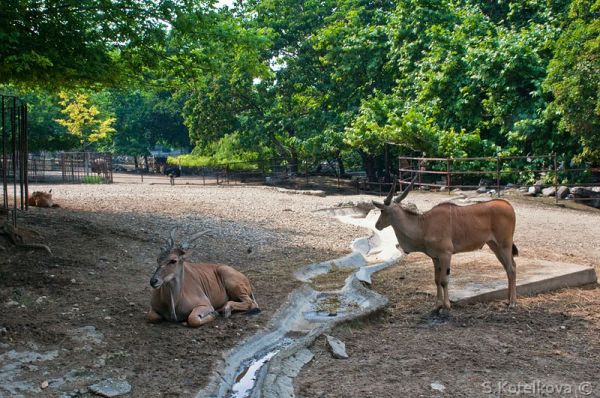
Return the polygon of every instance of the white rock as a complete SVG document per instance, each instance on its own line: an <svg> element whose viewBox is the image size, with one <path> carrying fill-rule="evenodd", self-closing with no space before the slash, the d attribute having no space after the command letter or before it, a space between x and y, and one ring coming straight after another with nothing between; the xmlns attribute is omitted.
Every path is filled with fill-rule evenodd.
<svg viewBox="0 0 600 398"><path fill-rule="evenodd" d="M431 388L436 391L440 392L444 392L446 388L444 385L438 382L433 382L435 383L431 383Z"/></svg>
<svg viewBox="0 0 600 398"><path fill-rule="evenodd" d="M334 358L341 359L347 359L348 355L345 348L345 343L334 337L329 335L326 335L327 342L329 346L331 353Z"/></svg>

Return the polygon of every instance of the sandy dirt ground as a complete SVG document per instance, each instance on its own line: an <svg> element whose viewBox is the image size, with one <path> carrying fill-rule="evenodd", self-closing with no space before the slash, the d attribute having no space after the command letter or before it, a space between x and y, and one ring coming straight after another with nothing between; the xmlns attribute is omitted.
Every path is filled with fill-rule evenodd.
<svg viewBox="0 0 600 398"><path fill-rule="evenodd" d="M345 360L333 359L326 348L325 339L320 338L312 348L316 358L304 368L296 382L296 394L300 397L467 397L548 396L573 397L600 396L600 291L597 285L562 290L519 299L517 308L511 310L501 301L456 307L448 314L433 314L434 297L424 294L423 290L433 290L433 267L430 259L421 254L410 254L393 267L375 274L372 287L389 298L390 303L382 312L365 319L338 326L332 333L345 343L350 358ZM590 265L600 272L600 214L596 211L566 209L533 201L511 198L517 214L516 242L520 251L520 258L533 258ZM424 210L444 199L440 194L412 194L409 198ZM456 275L475 271L468 267L470 256L458 255L453 258L452 273Z"/></svg>
<svg viewBox="0 0 600 398"><path fill-rule="evenodd" d="M218 358L238 342L264 328L289 293L300 284L292 276L293 271L307 264L335 258L347 253L352 239L368 234L366 230L341 223L314 211L350 201L369 201L375 197L363 195L330 195L323 197L282 193L269 187L174 185L163 183L117 183L110 185L35 185L32 190L52 189L59 209L32 209L20 217L20 226L39 232L33 241L48 244L54 253L15 249L0 254L0 396L91 396L87 386L109 378L126 380L132 386L131 397L191 397L207 383ZM502 302L457 307L448 315L431 315L434 298L421 293L423 284L433 284L433 271L423 256L411 255L374 277L373 288L391 299L385 310L366 319L341 325L332 332L346 343L351 358L339 361L330 357L320 337L312 348L316 357L301 373L296 384L297 397L485 396L499 388L511 388L513 384L540 381L545 386L571 386L575 389L591 382L594 396L600 395L599 290L595 285L519 299L518 309L508 310ZM195 245L194 260L228 263L246 274L254 285L262 312L252 316L238 314L197 329L166 323L154 325L145 322L151 291L149 283L160 247L173 226L181 236L205 229L212 231ZM593 265L600 271L600 212L560 208L536 202L514 201L518 222L515 240L523 256ZM415 193L408 197L424 210L445 199L448 195ZM454 268L452 272L465 272L469 269Z"/></svg>

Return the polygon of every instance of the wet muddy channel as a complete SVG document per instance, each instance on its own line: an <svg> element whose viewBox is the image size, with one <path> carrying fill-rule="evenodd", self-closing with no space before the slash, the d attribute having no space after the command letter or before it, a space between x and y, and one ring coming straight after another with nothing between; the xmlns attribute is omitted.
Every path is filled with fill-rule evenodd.
<svg viewBox="0 0 600 398"><path fill-rule="evenodd" d="M391 265L400 258L401 254L396 248L396 240L391 228L379 232L374 227L379 212L363 213L353 208L337 208L319 211L325 216L334 217L343 222L364 227L372 231L370 236L357 239L351 244L352 253L344 257L306 266L298 270L294 276L305 284L291 293L283 306L277 311L266 330L247 339L226 354L207 387L197 393L197 397L243 398L294 396L293 381L303 366L311 360L313 355L307 348L318 337L334 327L337 323L364 316L378 310L387 304L387 299L365 286L371 282L370 275ZM349 271L342 288L337 290L316 291L310 283L312 279L338 269Z"/></svg>

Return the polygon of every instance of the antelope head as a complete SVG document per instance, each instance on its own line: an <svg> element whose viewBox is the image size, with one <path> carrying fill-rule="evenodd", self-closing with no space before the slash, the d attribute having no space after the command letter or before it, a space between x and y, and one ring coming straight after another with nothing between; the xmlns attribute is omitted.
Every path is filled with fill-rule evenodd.
<svg viewBox="0 0 600 398"><path fill-rule="evenodd" d="M373 201L373 205L380 209L381 213L375 225L375 226L379 231L391 225L392 221L392 210L395 204L400 204L403 199L405 199L409 192L412 188L417 177L415 176L412 180L408 187L403 190L397 198L393 198L396 188L397 180L394 176L394 181L391 189L383 203L379 202Z"/></svg>
<svg viewBox="0 0 600 398"><path fill-rule="evenodd" d="M188 250L192 242L208 232L208 230L202 231L195 234L182 243L176 243L175 238L176 227L170 233L165 245L162 249L157 259L158 266L150 280L150 285L155 289L160 288L163 284L168 283L176 279L180 278L183 268L183 264L186 259Z"/></svg>

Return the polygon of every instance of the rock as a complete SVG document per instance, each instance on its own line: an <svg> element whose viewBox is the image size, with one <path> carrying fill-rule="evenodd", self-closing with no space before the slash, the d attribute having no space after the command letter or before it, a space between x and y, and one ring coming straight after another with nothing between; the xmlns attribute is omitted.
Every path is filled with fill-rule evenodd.
<svg viewBox="0 0 600 398"><path fill-rule="evenodd" d="M541 186L539 185L533 185L528 188L528 193L532 195L536 195L540 193L541 191Z"/></svg>
<svg viewBox="0 0 600 398"><path fill-rule="evenodd" d="M557 191L556 193L556 197L557 195L559 199L564 199L569 195L570 191L568 187L564 186L560 186Z"/></svg>
<svg viewBox="0 0 600 398"><path fill-rule="evenodd" d="M41 296L35 300L35 303L38 304L42 304L47 298L47 296Z"/></svg>
<svg viewBox="0 0 600 398"><path fill-rule="evenodd" d="M556 192L556 188L552 186L553 187L549 187L542 189L542 195L545 197L555 196Z"/></svg>
<svg viewBox="0 0 600 398"><path fill-rule="evenodd" d="M444 392L446 388L445 387L444 385L438 382L433 382L435 383L431 383L431 385L430 385L433 390L440 392Z"/></svg>
<svg viewBox="0 0 600 398"><path fill-rule="evenodd" d="M8 301L5 305L7 307L17 306L20 304L17 301L12 300Z"/></svg>
<svg viewBox="0 0 600 398"><path fill-rule="evenodd" d="M346 351L344 343L338 339L330 335L326 335L327 342L329 346L331 353L334 358L341 359L347 359L348 355Z"/></svg>
<svg viewBox="0 0 600 398"><path fill-rule="evenodd" d="M115 397L127 394L131 391L131 385L125 380L115 380L110 378L88 387L88 389L93 393L105 397Z"/></svg>
<svg viewBox="0 0 600 398"><path fill-rule="evenodd" d="M479 193L486 193L487 191L487 187L483 186L480 186L477 190L476 192Z"/></svg>
<svg viewBox="0 0 600 398"><path fill-rule="evenodd" d="M44 381L40 384L40 388L43 389L44 389L48 388L49 384L50 383L46 380Z"/></svg>
<svg viewBox="0 0 600 398"><path fill-rule="evenodd" d="M575 201L583 204L597 208L600 208L600 192L595 192L589 189L581 187L574 187L571 189L571 193L573 196Z"/></svg>

